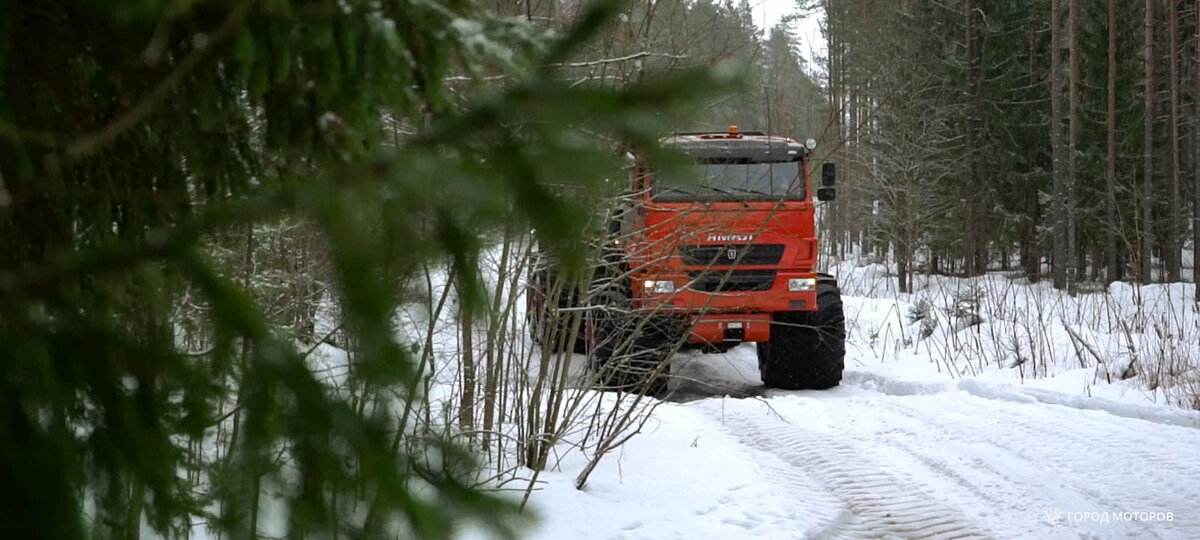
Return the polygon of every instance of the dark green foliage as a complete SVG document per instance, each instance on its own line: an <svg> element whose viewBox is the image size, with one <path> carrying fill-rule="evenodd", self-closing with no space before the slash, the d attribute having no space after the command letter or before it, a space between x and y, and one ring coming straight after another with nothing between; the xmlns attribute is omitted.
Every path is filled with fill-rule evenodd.
<svg viewBox="0 0 1200 540"><path fill-rule="evenodd" d="M720 66L736 66L743 71L744 84L735 89L715 93L698 107L695 114L681 120L675 128L681 130L727 129L730 124L799 138L818 137L828 114L824 98L815 77L806 73L798 49L811 45L800 43L782 28L772 29L763 36L763 28L756 28L749 2L715 1L641 0L628 4L621 17L607 25L602 37L584 47L569 60L576 65L567 74L600 86L619 86L669 75L679 70Z"/></svg>
<svg viewBox="0 0 1200 540"><path fill-rule="evenodd" d="M823 131L828 118L826 98L821 88L805 71L798 48L802 45L781 26L769 30L763 62L764 121L754 124L769 132L783 134L803 140L809 138L818 138Z"/></svg>
<svg viewBox="0 0 1200 540"><path fill-rule="evenodd" d="M974 203L976 228L990 269L1007 269L1019 259L1030 279L1038 279L1049 261L1053 222L1050 58L1050 1L997 0L977 3L974 31L979 57L978 133L974 140L978 189L964 189L969 180L964 161L969 96L964 2L856 0L824 3L830 20L831 68L846 144L839 158L848 162L838 206L844 233L884 240L873 247L878 254L897 242L893 217L876 218L872 205L878 201L888 212L887 186L899 182L885 162L895 160L896 148L870 145L882 139L898 137L896 127L918 128L922 133L944 134L945 144L921 147L923 162L946 163L944 179L926 181L939 189L921 200L947 210L922 222L920 245L899 247L928 249L930 271L971 273L965 247L965 214ZM1115 223L1106 215L1108 33L1107 2L1081 2L1079 46L1080 64L1075 190L1077 259L1080 280L1099 279L1105 265L1106 233L1115 228L1118 260L1135 270L1143 237L1151 236L1157 261L1167 261L1168 223L1196 212L1186 206L1170 208L1170 87L1167 77L1171 60L1181 62L1182 84L1180 117L1184 141L1183 178L1195 178L1200 164L1187 160L1189 138L1198 134L1187 116L1195 100L1196 60L1188 53L1196 44L1195 0L1179 1L1181 58L1167 59L1167 3L1156 28L1156 84L1147 89L1144 66L1144 2L1116 2L1116 97ZM1148 113L1153 121L1153 196L1150 209L1143 208L1142 185L1143 123ZM1144 111L1146 91L1156 93L1157 111ZM1139 225L1143 210L1153 215L1151 231ZM862 127L864 115L874 123Z"/></svg>
<svg viewBox="0 0 1200 540"><path fill-rule="evenodd" d="M524 22L481 15L467 2L243 0L114 2L49 0L0 3L0 506L0 537L136 537L141 518L162 535L184 535L195 518L206 516L237 537L254 535L263 490L280 493L290 506L287 529L293 535L391 536L445 537L467 517L510 531L512 505L472 490L473 457L436 437L399 443L396 409L413 400L414 364L394 336L391 318L400 298L400 277L419 260L449 256L469 306L482 306L475 261L479 232L510 224L534 227L563 260L581 266L577 243L588 208L550 187L550 181L595 189L621 174L620 148L653 149L658 136L674 127L696 89L727 90L729 81L697 69L612 89L560 80L556 65L578 54L623 7L620 2L597 2L557 39ZM364 391L353 401L320 383L257 296L239 250L252 248L254 227L295 221L318 230L347 330L357 341L350 379ZM197 355L182 352L178 335L186 324L204 326L210 347ZM447 78L504 75L503 89L452 90ZM229 452L216 461L192 453L218 429L228 437ZM184 293L198 295L205 318L187 322L178 315ZM367 513L335 507L348 499Z"/></svg>

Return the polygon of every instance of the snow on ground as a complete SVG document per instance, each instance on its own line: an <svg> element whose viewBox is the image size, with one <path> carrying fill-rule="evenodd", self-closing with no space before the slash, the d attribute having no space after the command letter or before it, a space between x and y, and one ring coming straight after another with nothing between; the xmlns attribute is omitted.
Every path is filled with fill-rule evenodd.
<svg viewBox="0 0 1200 540"><path fill-rule="evenodd" d="M723 354L680 353L674 360L670 396L656 407L642 431L600 462L581 491L573 484L590 457L566 441L557 447L549 469L540 473L529 507L541 519L527 534L534 539L591 538L1200 538L1200 410L1200 379L1200 321L1191 284L1136 286L1122 283L1075 297L999 273L968 279L918 275L913 293L900 293L886 266L844 264L833 269L843 288L848 337L844 384L828 391L766 391L759 381L753 345L743 345ZM456 405L461 334L454 330L457 305L452 294L437 319L428 392L436 410ZM436 298L405 306L396 319L403 341L422 351ZM318 376L336 389L345 381L351 363L344 350L321 343L308 358ZM574 355L568 372L575 381L585 376L584 359ZM436 270L428 277L433 291L443 290L446 272ZM611 395L589 394L592 402L612 402Z"/></svg>
<svg viewBox="0 0 1200 540"><path fill-rule="evenodd" d="M724 354L681 353L675 360L671 395L656 410L646 429L600 463L583 490L574 490L574 480L587 459L564 446L554 469L543 473L530 505L543 518L530 537L542 539L579 538L1200 538L1200 412L1169 405L1182 402L1200 350L1200 319L1191 300L1192 285L1113 286L1104 292L1073 297L997 274L974 279L920 278L914 294L899 294L883 267L841 267L849 334L845 381L829 391L765 391L759 382L753 345L743 345Z"/></svg>
<svg viewBox="0 0 1200 540"><path fill-rule="evenodd" d="M1194 285L1185 283L1139 286L1118 282L1103 291L1070 296L1044 282L1029 284L1023 279L996 273L970 279L917 275L914 293L896 293L896 282L881 265L840 265L852 353L847 356L848 365L907 379L938 380L970 378L1139 403L1155 403L1199 407L1188 400L1200 392L1200 314L1194 301Z"/></svg>
<svg viewBox="0 0 1200 540"><path fill-rule="evenodd" d="M699 380L675 382L673 397L657 408L645 431L599 465L585 489L577 492L572 484L585 459L576 453L566 453L556 470L541 474L547 484L531 498L534 509L544 518L532 538L901 538L926 537L1067 538L1199 538L1200 526L1200 414L1157 406L1143 406L1045 391L1028 393L1015 385L976 383L937 384L897 378L860 369L849 370L844 385L828 391L763 391L758 383L753 348L744 345L723 355L696 355L683 362L676 375Z"/></svg>

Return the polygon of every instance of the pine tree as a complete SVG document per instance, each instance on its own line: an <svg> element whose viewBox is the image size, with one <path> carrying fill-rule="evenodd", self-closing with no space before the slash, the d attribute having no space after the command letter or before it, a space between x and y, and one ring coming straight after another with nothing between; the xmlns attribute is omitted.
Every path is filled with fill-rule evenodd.
<svg viewBox="0 0 1200 540"><path fill-rule="evenodd" d="M1052 217L1053 215L1053 248L1052 275L1054 288L1063 289L1067 288L1068 270L1070 264L1068 207L1068 177L1067 162L1069 158L1063 131L1067 121L1062 107L1063 87L1065 86L1062 53L1064 46L1064 33L1062 17L1062 4L1067 0L1051 0L1051 64L1050 68L1051 98L1051 121L1053 164Z"/></svg>
<svg viewBox="0 0 1200 540"><path fill-rule="evenodd" d="M966 78L965 158L967 163L967 172L964 201L966 206L964 213L965 248L964 257L968 275L977 275L985 270L979 228L979 204L981 183L977 160L979 139L980 109L980 65L979 40L976 35L978 9L975 0L966 0L965 12Z"/></svg>
<svg viewBox="0 0 1200 540"><path fill-rule="evenodd" d="M1082 11L1081 0L1068 0L1069 72L1068 82L1069 86L1068 131L1066 194L1067 223L1066 242L1068 291L1072 294L1077 293L1078 283L1082 271L1078 245L1078 204L1077 189L1079 181L1078 166L1078 154L1082 145L1080 125L1082 119L1080 109L1080 95L1082 83L1080 38Z"/></svg>
<svg viewBox="0 0 1200 540"><path fill-rule="evenodd" d="M1192 207L1193 257L1193 277L1196 301L1200 303L1200 5L1194 9L1196 17L1195 24L1195 31L1193 37L1195 44L1195 60L1193 67L1194 90L1192 95L1193 111L1193 143L1194 147L1193 170L1193 203Z"/></svg>
<svg viewBox="0 0 1200 540"><path fill-rule="evenodd" d="M417 365L394 333L393 316L406 295L401 274L420 261L443 261L460 280L463 309L485 309L477 264L479 233L511 226L539 230L539 241L578 269L584 255L578 246L589 207L550 186L565 181L594 194L623 168L620 149L643 148L655 157L657 137L677 126L707 90L733 92L735 77L714 77L709 69L685 70L617 88L576 83L563 70L622 11L620 2L603 1L580 7L557 36L525 20L492 16L465 2L347 1L335 3L293 1L87 2L0 2L0 535L6 537L137 537L142 519L163 536L186 536L198 517L232 536L256 537L262 494L282 498L289 535L446 538L468 518L512 533L514 505L475 490L478 460L463 447L434 433L407 438L410 405L423 399ZM354 343L346 393L322 384L292 340L311 315L263 298L257 267L273 241L280 261L296 257L280 228L311 227L308 257L325 261L344 330ZM200 335L204 350L185 350L180 335Z"/></svg>
<svg viewBox="0 0 1200 540"><path fill-rule="evenodd" d="M1154 149L1154 116L1157 87L1154 68L1156 62L1154 34L1155 20L1155 0L1146 0L1144 15L1144 114L1143 155L1141 225L1141 247L1139 281L1146 284L1152 281L1151 267L1154 230L1153 208L1154 204L1153 171Z"/></svg>
<svg viewBox="0 0 1200 540"><path fill-rule="evenodd" d="M1181 161L1180 104L1181 85L1180 72L1179 17L1178 0L1169 0L1168 16L1169 20L1168 55L1170 78L1170 109L1168 114L1170 126L1169 157L1171 179L1170 184L1168 216L1168 236L1164 251L1167 274L1166 279L1170 282L1180 282L1180 271L1182 252L1182 224L1183 206L1181 198Z"/></svg>
<svg viewBox="0 0 1200 540"><path fill-rule="evenodd" d="M1117 31L1116 2L1109 2L1107 6L1107 49L1106 144L1107 159L1106 164L1106 182L1105 197L1106 217L1105 224L1106 268L1106 280L1110 282L1121 279L1122 273L1118 263L1118 251L1117 241L1118 235L1116 178L1118 158L1116 138L1117 95Z"/></svg>

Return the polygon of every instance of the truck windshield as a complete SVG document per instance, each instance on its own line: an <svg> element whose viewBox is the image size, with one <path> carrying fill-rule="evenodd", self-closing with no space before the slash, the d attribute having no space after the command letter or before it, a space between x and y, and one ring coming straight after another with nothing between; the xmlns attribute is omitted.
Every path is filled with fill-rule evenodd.
<svg viewBox="0 0 1200 540"><path fill-rule="evenodd" d="M653 187L653 197L658 200L670 201L777 200L783 199L794 200L805 199L805 192L798 162L754 163L725 163L699 163L690 167L683 175L656 175Z"/></svg>

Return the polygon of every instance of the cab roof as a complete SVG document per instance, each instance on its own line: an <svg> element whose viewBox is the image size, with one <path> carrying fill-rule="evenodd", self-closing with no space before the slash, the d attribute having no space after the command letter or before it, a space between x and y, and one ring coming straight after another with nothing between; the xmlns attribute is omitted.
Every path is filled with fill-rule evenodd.
<svg viewBox="0 0 1200 540"><path fill-rule="evenodd" d="M660 140L664 146L675 148L701 161L774 162L796 161L808 153L803 144L791 138L765 135L761 132L739 132L732 126L729 132L697 132L675 133Z"/></svg>

